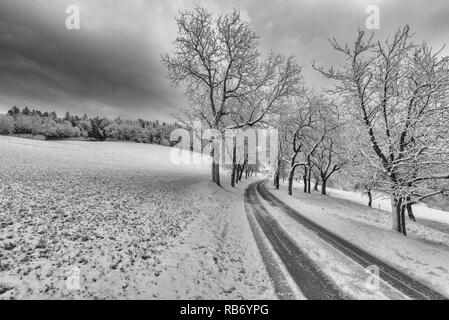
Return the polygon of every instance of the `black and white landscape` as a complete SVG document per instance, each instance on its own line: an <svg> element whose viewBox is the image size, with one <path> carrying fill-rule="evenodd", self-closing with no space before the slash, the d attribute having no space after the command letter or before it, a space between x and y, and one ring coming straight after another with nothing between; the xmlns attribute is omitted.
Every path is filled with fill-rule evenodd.
<svg viewBox="0 0 449 320"><path fill-rule="evenodd" d="M271 300L277 299L310 300L356 299L377 300L439 300L449 298L449 52L447 48L449 3L445 1L336 1L332 0L218 1L133 0L129 1L0 0L0 300L18 299Z"/></svg>

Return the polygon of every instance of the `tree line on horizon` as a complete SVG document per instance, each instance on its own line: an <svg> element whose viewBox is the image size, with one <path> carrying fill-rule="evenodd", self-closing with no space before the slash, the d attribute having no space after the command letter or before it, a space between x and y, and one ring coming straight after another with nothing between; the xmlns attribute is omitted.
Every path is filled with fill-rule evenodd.
<svg viewBox="0 0 449 320"><path fill-rule="evenodd" d="M14 106L5 114L0 116L0 135L17 135L18 137L31 136L30 138L43 137L47 140L74 138L102 141L108 140L131 141L142 143L151 143L163 145L170 145L170 135L173 130L180 126L176 124L168 124L164 122L143 120L144 119L132 120L124 120L119 117L112 120L105 117L89 117L86 113L82 116L74 115L67 111L63 117L59 117L55 111L50 112L33 109L26 107L22 109Z"/></svg>

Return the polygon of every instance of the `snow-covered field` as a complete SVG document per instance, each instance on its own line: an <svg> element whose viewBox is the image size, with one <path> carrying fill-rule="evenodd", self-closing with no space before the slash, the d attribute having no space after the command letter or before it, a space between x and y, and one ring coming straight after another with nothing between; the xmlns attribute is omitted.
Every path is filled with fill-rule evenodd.
<svg viewBox="0 0 449 320"><path fill-rule="evenodd" d="M276 297L249 227L244 208L243 191L254 179L249 179L235 188L229 187L229 173L222 171L222 188L209 181L210 169L208 165L198 164L173 165L170 160L170 148L136 143L61 141L36 141L0 136L0 299L19 298L80 299L272 299ZM443 226L448 222L446 212L419 206L414 209L419 223L408 222L409 237L404 237L390 230L391 219L387 199L375 199L373 209L365 207L366 198L354 193L330 189L330 196L304 195L299 184L294 191L295 197L288 197L284 185L280 191L270 189L274 194L313 220L366 250L449 296L449 234ZM346 293L355 297L368 299L401 298L400 294L387 288L380 292L371 292L364 287L365 271L289 219L273 212L274 216L299 244ZM438 228L428 227L429 220Z"/></svg>
<svg viewBox="0 0 449 320"><path fill-rule="evenodd" d="M418 204L413 206L413 211L415 216L418 220L423 219L447 224L449 228L449 212L428 207L427 205L423 204ZM353 192L340 190L336 189L328 188L328 194L331 196L352 201L361 204L366 205L368 201L367 197L360 193ZM385 196L381 195L375 195L373 198L373 202L372 206L377 209L387 211L391 211L391 203L389 198Z"/></svg>
<svg viewBox="0 0 449 320"><path fill-rule="evenodd" d="M244 210L243 195L244 183L232 191L226 177L223 173L223 189L209 182L210 167L203 165L173 165L170 161L170 148L132 143L61 141L37 141L0 136L0 299L16 298L61 298L70 299L97 298L101 299L128 298L146 299L157 298L274 298L274 293L251 234Z"/></svg>
<svg viewBox="0 0 449 320"><path fill-rule="evenodd" d="M268 183L269 190L277 197L300 212L305 216L347 240L381 259L434 288L449 298L449 234L420 223L419 218L432 219L441 225L446 213L442 211L426 216L423 208L417 208L418 224L407 220L408 237L403 236L391 230L391 217L389 212L377 208L370 208L362 204L366 200L355 194L337 190L329 190L330 196L323 196L317 193L309 195L302 193L302 185L295 185L293 197L287 195L286 185L281 185L281 190L276 190ZM341 287L346 286L346 291L351 294L363 298L376 298L349 281L351 277L355 279L363 274L356 267L344 262L342 257L333 249L307 233L298 229L295 223L277 214L277 218L309 254ZM385 203L378 199L376 205ZM384 292L388 296L392 295Z"/></svg>

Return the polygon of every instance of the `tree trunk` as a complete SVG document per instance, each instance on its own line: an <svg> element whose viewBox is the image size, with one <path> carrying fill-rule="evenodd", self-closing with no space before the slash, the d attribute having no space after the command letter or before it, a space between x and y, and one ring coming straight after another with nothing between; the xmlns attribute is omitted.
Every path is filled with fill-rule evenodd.
<svg viewBox="0 0 449 320"><path fill-rule="evenodd" d="M368 199L368 206L371 207L372 207L372 194L370 190L367 191Z"/></svg>
<svg viewBox="0 0 449 320"><path fill-rule="evenodd" d="M214 162L213 164L214 166L214 177L215 177L214 181L218 186L222 185L220 183L220 175L219 164Z"/></svg>
<svg viewBox="0 0 449 320"><path fill-rule="evenodd" d="M406 207L409 219L415 222L416 222L416 219L413 213L412 205L410 197L407 198L407 203Z"/></svg>
<svg viewBox="0 0 449 320"><path fill-rule="evenodd" d="M239 179L237 179L241 182L242 181L242 177L245 170L246 164L246 160L243 165L241 167L239 175Z"/></svg>
<svg viewBox="0 0 449 320"><path fill-rule="evenodd" d="M277 190L279 190L279 176L280 176L279 172L276 172L274 178L274 185Z"/></svg>
<svg viewBox="0 0 449 320"><path fill-rule="evenodd" d="M318 191L319 180L317 177L315 180L314 187L314 191Z"/></svg>
<svg viewBox="0 0 449 320"><path fill-rule="evenodd" d="M311 191L311 171L312 171L309 167L308 172L308 176L307 189L308 189L307 191L310 195Z"/></svg>
<svg viewBox="0 0 449 320"><path fill-rule="evenodd" d="M242 166L238 164L237 167L237 169L235 173L235 183L239 183L240 179L240 173L242 170Z"/></svg>
<svg viewBox="0 0 449 320"><path fill-rule="evenodd" d="M405 220L405 214L406 206L403 205L401 208L401 213L400 218L401 228L400 232L405 236L407 235L406 231Z"/></svg>
<svg viewBox="0 0 449 320"><path fill-rule="evenodd" d="M219 167L219 162L218 164L215 160L214 154L214 150L211 151L212 163L211 167L212 175L212 179L216 184L220 186L220 182Z"/></svg>
<svg viewBox="0 0 449 320"><path fill-rule="evenodd" d="M289 173L288 184L288 194L291 195L292 195L292 191L293 185L294 175L296 167L294 166L293 166L290 171Z"/></svg>
<svg viewBox="0 0 449 320"><path fill-rule="evenodd" d="M231 184L232 188L233 187L235 186L236 176L237 165L236 164L236 138L233 138L233 142L232 165Z"/></svg>
<svg viewBox="0 0 449 320"><path fill-rule="evenodd" d="M304 183L303 190L304 193L307 193L307 168L305 167L304 166L303 182Z"/></svg>
<svg viewBox="0 0 449 320"><path fill-rule="evenodd" d="M402 204L402 199L399 199L393 196L392 196L391 200L392 212L392 222L393 230L394 230L405 235L406 235L405 217L405 208Z"/></svg>
<svg viewBox="0 0 449 320"><path fill-rule="evenodd" d="M398 199L392 196L391 198L392 216L392 226L393 230L400 232L400 221L400 204Z"/></svg>
<svg viewBox="0 0 449 320"><path fill-rule="evenodd" d="M280 162L281 163L279 158L278 156L277 166L276 164L276 169L274 177L274 185L277 190L279 190L279 184L281 168Z"/></svg>
<svg viewBox="0 0 449 320"><path fill-rule="evenodd" d="M327 183L327 179L323 177L322 176L321 182L322 180L321 187L321 194L323 195L327 195L327 189L326 191Z"/></svg>

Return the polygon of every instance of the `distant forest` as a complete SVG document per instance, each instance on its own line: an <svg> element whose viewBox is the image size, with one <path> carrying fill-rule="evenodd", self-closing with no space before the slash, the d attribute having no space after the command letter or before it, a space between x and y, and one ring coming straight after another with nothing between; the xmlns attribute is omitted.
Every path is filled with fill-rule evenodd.
<svg viewBox="0 0 449 320"><path fill-rule="evenodd" d="M50 112L37 110L26 107L22 110L14 105L5 115L0 115L0 135L11 135L24 136L34 138L43 138L47 140L74 138L103 141L107 140L132 141L143 143L151 143L163 145L170 145L170 133L175 129L180 125L156 121L149 121L141 119L135 120L125 120L118 118L112 120L98 117L91 118L84 114L83 116L73 115L68 112L61 118L54 111Z"/></svg>

